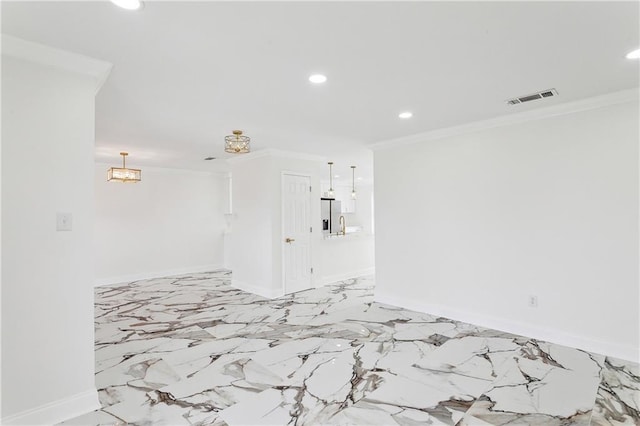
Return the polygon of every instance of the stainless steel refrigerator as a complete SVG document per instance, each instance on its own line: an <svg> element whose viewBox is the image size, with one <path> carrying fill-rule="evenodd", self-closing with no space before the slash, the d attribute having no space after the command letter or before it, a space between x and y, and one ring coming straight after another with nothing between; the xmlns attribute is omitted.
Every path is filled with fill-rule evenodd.
<svg viewBox="0 0 640 426"><path fill-rule="evenodd" d="M340 232L341 201L330 198L321 198L321 208L322 230L324 234L336 234Z"/></svg>

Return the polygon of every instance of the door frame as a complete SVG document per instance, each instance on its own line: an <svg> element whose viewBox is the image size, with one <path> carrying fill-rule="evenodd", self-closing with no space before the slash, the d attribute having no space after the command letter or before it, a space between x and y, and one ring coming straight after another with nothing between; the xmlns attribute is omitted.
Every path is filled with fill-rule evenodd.
<svg viewBox="0 0 640 426"><path fill-rule="evenodd" d="M312 187L311 183L312 175L303 173L283 170L281 173L281 201L280 205L281 211L281 235L280 239L281 255L281 271L282 281L281 286L283 295L286 294L286 277L285 244L284 239L286 238L285 233L285 216L284 212L285 208L285 197L284 199L285 190L284 179L286 175L301 177L305 177L309 179L309 186ZM309 264L313 266L313 256L312 231L309 234ZM308 197L310 202L309 217L309 224L312 230L314 226L311 224L312 218L312 192L310 189ZM312 289L314 286L314 277L312 273L311 276L310 283Z"/></svg>

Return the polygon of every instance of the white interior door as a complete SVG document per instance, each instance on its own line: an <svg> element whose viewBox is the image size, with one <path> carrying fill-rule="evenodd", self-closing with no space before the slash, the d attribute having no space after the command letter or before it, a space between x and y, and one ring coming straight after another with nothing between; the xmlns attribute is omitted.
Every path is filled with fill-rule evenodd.
<svg viewBox="0 0 640 426"><path fill-rule="evenodd" d="M282 190L283 208L282 212L283 230L282 242L283 246L283 259L284 293L291 293L311 288L311 236L310 213L311 200L310 183L310 177L284 173L282 177Z"/></svg>

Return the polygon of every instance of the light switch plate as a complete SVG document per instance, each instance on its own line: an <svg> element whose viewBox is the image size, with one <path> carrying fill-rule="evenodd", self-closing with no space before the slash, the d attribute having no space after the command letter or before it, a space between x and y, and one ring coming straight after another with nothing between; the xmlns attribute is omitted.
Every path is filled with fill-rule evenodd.
<svg viewBox="0 0 640 426"><path fill-rule="evenodd" d="M72 231L72 214L67 212L57 212L56 231Z"/></svg>

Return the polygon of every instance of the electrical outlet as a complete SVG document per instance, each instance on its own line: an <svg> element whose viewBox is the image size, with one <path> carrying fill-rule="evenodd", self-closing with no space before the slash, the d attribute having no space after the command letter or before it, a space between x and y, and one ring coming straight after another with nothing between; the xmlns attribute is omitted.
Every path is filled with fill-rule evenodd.
<svg viewBox="0 0 640 426"><path fill-rule="evenodd" d="M528 303L527 303L529 307L536 308L538 307L538 299L536 295L529 295L528 298Z"/></svg>
<svg viewBox="0 0 640 426"><path fill-rule="evenodd" d="M72 231L72 214L64 212L58 212L56 216L56 231Z"/></svg>

